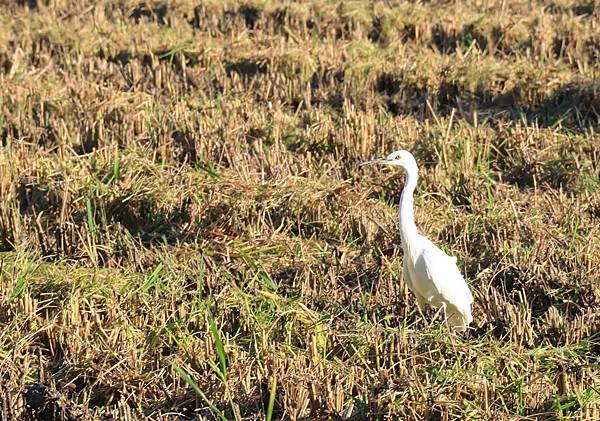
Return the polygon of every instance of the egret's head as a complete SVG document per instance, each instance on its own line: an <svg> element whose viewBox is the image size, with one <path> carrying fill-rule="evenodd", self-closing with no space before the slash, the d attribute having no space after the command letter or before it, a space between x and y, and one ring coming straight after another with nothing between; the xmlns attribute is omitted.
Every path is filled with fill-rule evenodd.
<svg viewBox="0 0 600 421"><path fill-rule="evenodd" d="M412 154L405 150L398 150L391 153L385 158L378 159L365 162L361 165L366 165L383 164L401 167L408 171L414 170L415 171L417 170L417 166L416 161Z"/></svg>

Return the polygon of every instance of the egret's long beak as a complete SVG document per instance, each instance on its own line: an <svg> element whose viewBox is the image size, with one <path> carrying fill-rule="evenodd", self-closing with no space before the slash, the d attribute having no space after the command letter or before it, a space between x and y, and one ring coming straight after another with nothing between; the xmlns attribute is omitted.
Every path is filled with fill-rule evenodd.
<svg viewBox="0 0 600 421"><path fill-rule="evenodd" d="M383 159L379 159L367 161L360 164L360 166L368 165L383 164L389 164L390 162L391 161L386 158L381 158Z"/></svg>

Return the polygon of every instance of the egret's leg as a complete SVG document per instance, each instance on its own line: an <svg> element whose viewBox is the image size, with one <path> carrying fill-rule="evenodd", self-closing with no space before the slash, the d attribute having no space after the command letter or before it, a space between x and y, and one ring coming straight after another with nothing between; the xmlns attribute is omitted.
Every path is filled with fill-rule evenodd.
<svg viewBox="0 0 600 421"><path fill-rule="evenodd" d="M425 305L426 301L421 295L416 292L415 291L415 295L417 302L417 309L423 322L426 323L425 310Z"/></svg>
<svg viewBox="0 0 600 421"><path fill-rule="evenodd" d="M422 315L424 314L426 301L421 295L417 294L414 295L416 295L418 307Z"/></svg>
<svg viewBox="0 0 600 421"><path fill-rule="evenodd" d="M445 317L446 313L446 307L445 303L442 302L439 307L431 321L431 326L441 315L445 318L442 321L443 322L445 322L446 317Z"/></svg>

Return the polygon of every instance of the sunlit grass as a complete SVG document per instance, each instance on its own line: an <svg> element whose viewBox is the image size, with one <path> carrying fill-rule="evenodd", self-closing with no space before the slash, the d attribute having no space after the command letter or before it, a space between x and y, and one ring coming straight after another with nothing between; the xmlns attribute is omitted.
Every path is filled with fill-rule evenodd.
<svg viewBox="0 0 600 421"><path fill-rule="evenodd" d="M0 415L1 419L68 417L269 419L331 418L598 419L599 282L600 231L597 60L598 27L592 5L564 1L551 5L455 3L271 2L124 2L89 5L66 2L2 6L0 44L0 198ZM395 170L359 168L359 162L401 148L412 150L420 165L415 214L420 229L456 258L475 296L474 323L465 335L451 334L432 308L421 315L402 278L396 207L403 179ZM26 388L40 382L59 398L29 409Z"/></svg>

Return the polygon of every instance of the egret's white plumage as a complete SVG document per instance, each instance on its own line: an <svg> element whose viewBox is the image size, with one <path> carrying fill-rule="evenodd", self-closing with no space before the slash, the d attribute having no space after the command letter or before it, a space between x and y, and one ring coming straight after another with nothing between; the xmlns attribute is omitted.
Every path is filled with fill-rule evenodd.
<svg viewBox="0 0 600 421"><path fill-rule="evenodd" d="M385 158L366 162L363 164L384 164L401 167L405 170L406 176L405 185L400 197L399 208L400 230L404 255L403 260L403 277L408 287L415 295L422 310L426 302L434 306L443 308L449 325L459 331L464 331L472 321L471 307L473 300L471 292L456 264L456 257L449 256L425 237L419 234L415 224L413 209L413 193L417 183L418 171L416 160L410 152L404 150L400 150L392 153Z"/></svg>

